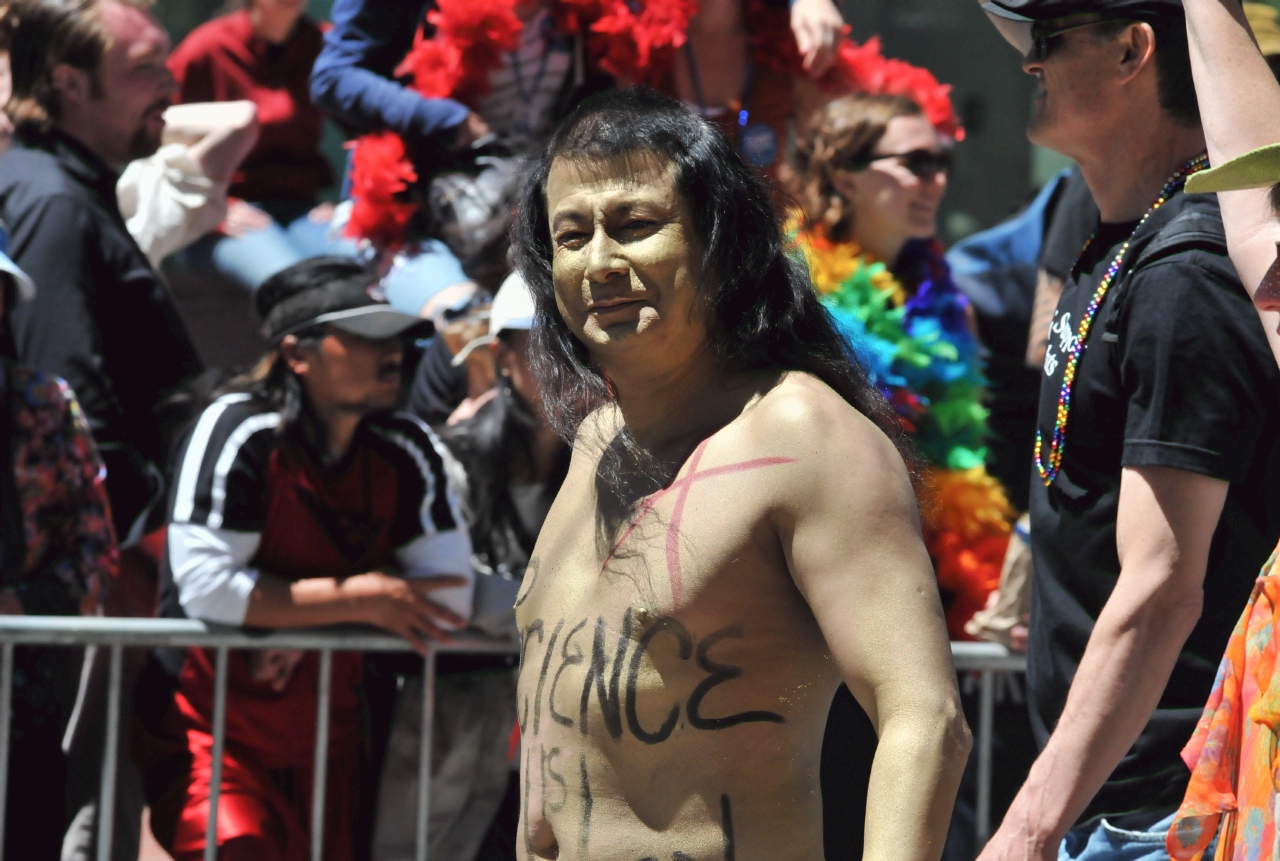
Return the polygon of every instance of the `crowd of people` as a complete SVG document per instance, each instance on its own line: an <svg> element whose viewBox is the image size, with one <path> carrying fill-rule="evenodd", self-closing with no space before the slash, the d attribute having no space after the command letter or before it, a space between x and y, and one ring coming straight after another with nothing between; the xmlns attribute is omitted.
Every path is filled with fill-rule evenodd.
<svg viewBox="0 0 1280 861"><path fill-rule="evenodd" d="M564 857L626 859L873 858L1101 861L1273 858L1279 848L1274 551L1280 541L1280 197L1280 30L1272 7L1233 0L992 0L980 6L1039 84L1027 135L1075 162L1006 222L943 250L936 219L964 130L943 83L852 38L832 0L336 0L328 23L308 18L306 0L239 0L174 46L146 0L0 0L0 449L0 613L188 618L254 630L362 624L399 634L418 653L464 630L518 644L519 653L437 657L432 738L422 739L423 663L411 655L333 654L323 823L311 822L320 656L272 648L229 653L216 857L302 861L323 832L325 859L393 861L414 856L420 745L431 744L429 854L458 861ZM108 665L98 649L19 648L13 682L3 848L15 859L88 859L98 842ZM127 652L110 857L136 861L145 828L175 861L204 859L214 770L214 652L200 648ZM971 744L947 641L978 638L1027 652L1025 780L986 847L967 846L952 815ZM254 308L266 352L241 367L205 367L170 277L185 269L220 279ZM345 165L331 165L319 145L327 116L349 139Z"/></svg>

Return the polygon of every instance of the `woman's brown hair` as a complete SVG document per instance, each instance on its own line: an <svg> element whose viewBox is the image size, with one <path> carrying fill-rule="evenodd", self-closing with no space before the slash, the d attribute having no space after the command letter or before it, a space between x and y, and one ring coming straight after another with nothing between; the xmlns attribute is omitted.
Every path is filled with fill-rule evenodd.
<svg viewBox="0 0 1280 861"><path fill-rule="evenodd" d="M808 132L801 137L797 144L795 197L800 202L806 229L820 230L834 242L848 241L853 235L853 212L832 182L831 173L837 169L861 170L870 162L873 151L893 118L921 116L923 112L915 102L903 96L854 94L837 98L826 105L817 115Z"/></svg>

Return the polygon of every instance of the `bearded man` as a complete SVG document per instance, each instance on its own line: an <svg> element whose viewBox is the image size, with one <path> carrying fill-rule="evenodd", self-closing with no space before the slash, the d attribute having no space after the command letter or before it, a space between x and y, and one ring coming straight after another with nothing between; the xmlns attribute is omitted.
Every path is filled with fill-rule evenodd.
<svg viewBox="0 0 1280 861"><path fill-rule="evenodd" d="M72 4L49 0L15 0L0 18L0 44L8 44L12 73L12 95L4 109L16 128L14 145L0 160L0 215L11 230L10 254L39 287L34 300L13 309L13 332L20 357L27 365L64 377L77 394L107 463L109 494L117 531L123 541L155 491L142 464L165 465L168 455L155 413L163 398L200 370L200 362L162 282L127 230L116 201L117 175L130 161L152 155L158 148L175 85L165 64L170 40L143 0L83 0Z"/></svg>
<svg viewBox="0 0 1280 861"><path fill-rule="evenodd" d="M837 685L846 681L880 733L867 806L866 858L937 859L971 740L961 714L940 605L893 416L841 341L796 262L787 257L767 193L719 131L675 102L643 88L604 94L583 105L559 130L526 185L516 234L521 271L535 298L534 352L548 414L575 443L569 472L540 533L516 607L524 645L517 706L522 730L520 857L690 861L822 858L819 762L825 721Z"/></svg>
<svg viewBox="0 0 1280 861"><path fill-rule="evenodd" d="M124 614L124 595L154 595L154 565L137 545L148 506L158 501L160 478L169 455L159 409L170 394L202 367L165 285L129 232L116 202L117 175L129 162L157 152L175 82L165 66L169 37L148 10L149 0L16 0L0 6L0 45L9 51L11 93L3 108L14 129L13 145L0 157L0 217L11 230L10 254L37 286L34 297L13 307L10 324L21 363L67 381L79 400L107 470L106 489L121 550L119 573L108 581L104 596L107 613ZM64 764L60 749L50 752L47 774L51 785L64 781L74 826L64 846L63 858L88 859L94 842L106 690L105 652L90 652L79 710L66 701L56 705L63 724L73 713L86 716L67 731L69 750ZM129 758L122 757L117 778L113 858L137 858L142 809L141 784ZM27 613L75 614L84 608L65 600L65 590L46 590L40 601L23 604ZM125 669L124 701L129 703L138 661L132 652Z"/></svg>

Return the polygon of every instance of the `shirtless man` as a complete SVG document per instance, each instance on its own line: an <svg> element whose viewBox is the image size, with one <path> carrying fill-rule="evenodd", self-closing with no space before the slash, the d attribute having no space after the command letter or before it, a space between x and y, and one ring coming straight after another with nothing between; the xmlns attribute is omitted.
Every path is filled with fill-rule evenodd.
<svg viewBox="0 0 1280 861"><path fill-rule="evenodd" d="M517 707L522 729L520 857L608 861L812 861L823 858L819 760L825 722L836 687L845 680L880 732L867 809L866 859L938 859L970 740L961 712L935 581L922 541L911 483L893 441L888 408L847 355L808 283L788 259L766 193L719 132L681 106L651 91L627 89L590 101L558 132L526 189L517 231L521 268L538 305L535 345L549 415L577 434L569 473L540 534L516 607L524 642Z"/></svg>

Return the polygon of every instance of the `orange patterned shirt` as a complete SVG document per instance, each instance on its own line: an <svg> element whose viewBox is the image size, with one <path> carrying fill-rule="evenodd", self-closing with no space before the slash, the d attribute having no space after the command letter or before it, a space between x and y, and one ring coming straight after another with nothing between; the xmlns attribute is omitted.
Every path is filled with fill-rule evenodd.
<svg viewBox="0 0 1280 861"><path fill-rule="evenodd" d="M1215 861L1269 861L1276 857L1276 813L1278 769L1277 744L1280 739L1280 676L1276 675L1277 644L1274 631L1280 606L1280 546L1264 566L1220 665L1216 682L1194 734L1181 755L1193 773L1185 797L1167 837L1167 849L1175 861L1199 861L1216 833L1219 837Z"/></svg>

